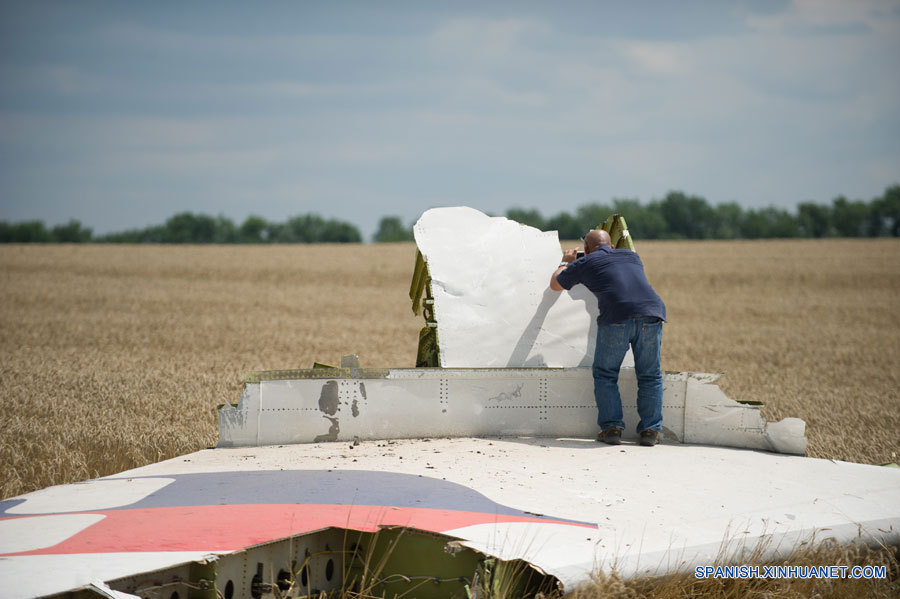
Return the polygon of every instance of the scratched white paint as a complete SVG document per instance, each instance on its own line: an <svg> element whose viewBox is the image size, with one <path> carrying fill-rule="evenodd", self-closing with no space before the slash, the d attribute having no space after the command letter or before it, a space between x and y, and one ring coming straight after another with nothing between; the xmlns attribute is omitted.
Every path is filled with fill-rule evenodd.
<svg viewBox="0 0 900 599"><path fill-rule="evenodd" d="M8 514L28 514L57 513L61 511L73 512L110 509L134 503L170 484L172 479L158 478L148 479L95 481L90 484L78 483L56 486L36 491L28 495L24 502L7 510ZM65 505L65 509L60 509L60 504Z"/></svg>
<svg viewBox="0 0 900 599"><path fill-rule="evenodd" d="M442 367L589 367L593 359L598 310L596 297L581 284L570 291L556 292L549 289L550 277L560 263L562 253L556 231L544 232L502 217L490 217L470 207L433 208L425 212L414 226L415 240L428 264L431 277ZM630 366L634 362L629 352L625 364Z"/></svg>
<svg viewBox="0 0 900 599"><path fill-rule="evenodd" d="M667 443L649 449L630 443L612 447L584 439L458 438L385 442L363 441L351 449L344 443L328 443L206 450L114 475L118 479L129 477L165 477L190 473L273 470L320 470L393 472L432 477L467 486L499 504L546 515L598 524L596 529L549 524L491 523L445 531L468 546L506 559L523 558L558 578L570 589L589 578L592 571L613 569L625 577L692 571L695 566L713 565L723 546L738 564L756 547L762 550L754 559L774 559L795 550L802 542L832 538L841 543L856 541L896 544L900 537L900 471L890 468L745 450ZM0 596L29 597L67 591L94 579L109 580L198 560L205 552L160 552L152 553L9 556L0 561L0 579L7 584ZM58 509L66 509L65 495L58 494ZM100 484L110 478L84 483Z"/></svg>
<svg viewBox="0 0 900 599"><path fill-rule="evenodd" d="M104 553L32 555L4 557L0 562L0 580L3 584L0 595L4 599L26 599L77 590L90 584L95 580L109 581L137 574L175 567L205 558L210 553L191 551Z"/></svg>
<svg viewBox="0 0 900 599"><path fill-rule="evenodd" d="M32 551L55 545L96 523L106 517L101 514L63 514L17 518L0 520L0 554Z"/></svg>
<svg viewBox="0 0 900 599"><path fill-rule="evenodd" d="M591 370L587 368L452 369L421 368L401 369L344 379L300 378L247 383L238 406L226 405L219 410L219 447L348 440L509 435L591 437L598 431ZM806 451L805 422L794 417L770 424L760 414L760 406L743 404L729 399L714 382L718 376L701 373L663 373L663 438L674 441L759 449L803 455ZM626 428L622 438L636 439L639 419L636 406L637 383L633 368L623 368L619 382Z"/></svg>
<svg viewBox="0 0 900 599"><path fill-rule="evenodd" d="M101 580L93 580L88 586L87 588L97 594L108 599L141 599L139 596L119 591L112 589Z"/></svg>

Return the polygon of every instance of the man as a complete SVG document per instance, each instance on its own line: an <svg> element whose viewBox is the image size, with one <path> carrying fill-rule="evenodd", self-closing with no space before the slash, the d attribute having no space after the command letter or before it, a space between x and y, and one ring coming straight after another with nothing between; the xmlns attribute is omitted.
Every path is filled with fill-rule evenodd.
<svg viewBox="0 0 900 599"><path fill-rule="evenodd" d="M597 338L593 366L595 400L598 407L598 440L613 445L620 444L624 425L621 400L618 388L618 374L629 345L632 349L638 385L637 405L640 421L637 428L642 446L656 445L662 425L662 378L660 366L660 351L663 322L666 318L665 305L648 282L639 256L633 250L613 250L609 234L602 230L592 230L584 237L585 253L580 259L574 249L565 251L562 262L551 277L550 288L556 291L568 290L580 282L596 295L599 309Z"/></svg>

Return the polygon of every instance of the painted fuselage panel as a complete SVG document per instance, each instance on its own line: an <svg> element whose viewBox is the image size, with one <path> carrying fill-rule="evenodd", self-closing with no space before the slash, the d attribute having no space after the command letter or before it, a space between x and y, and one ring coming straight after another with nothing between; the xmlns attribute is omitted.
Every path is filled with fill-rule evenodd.
<svg viewBox="0 0 900 599"><path fill-rule="evenodd" d="M861 532L895 542L900 525L900 470L745 450L675 444L646 448L628 443L615 447L581 439L457 438L206 450L95 481L51 488L0 503L0 576L23 597L69 590L81 574L66 570L52 580L35 576L50 558L60 565L75 564L83 576L107 580L172 564L210 553L225 553L295 534L331 526L367 530L394 524L444 533L473 548L505 558L523 558L561 579L568 587L586 579L593 568L616 565L625 576L647 574L672 565L675 553L679 568L710 563L724 540L753 544L766 534L783 550L823 529L839 540L852 540Z"/></svg>

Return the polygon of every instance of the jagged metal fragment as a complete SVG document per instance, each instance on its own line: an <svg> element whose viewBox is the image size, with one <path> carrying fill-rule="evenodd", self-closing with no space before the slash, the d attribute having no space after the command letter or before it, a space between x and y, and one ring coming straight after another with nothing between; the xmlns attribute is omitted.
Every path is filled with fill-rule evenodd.
<svg viewBox="0 0 900 599"><path fill-rule="evenodd" d="M570 291L556 292L549 289L550 276L558 266L562 253L556 231L544 232L502 217L490 217L469 207L433 208L425 212L414 226L416 243L428 264L442 367L583 367L592 364L596 334L597 300L588 289L580 285Z"/></svg>
<svg viewBox="0 0 900 599"><path fill-rule="evenodd" d="M219 447L377 439L511 435L593 437L597 432L592 373L588 368L447 369L435 368L350 370L338 368L250 374L238 406L227 405L219 410ZM729 399L714 382L718 375L695 373L665 373L663 384L663 440L761 449L802 455L806 451L805 423L796 417L769 424L760 416L760 405L740 403ZM633 368L622 368L620 380L627 439L637 436L636 379Z"/></svg>

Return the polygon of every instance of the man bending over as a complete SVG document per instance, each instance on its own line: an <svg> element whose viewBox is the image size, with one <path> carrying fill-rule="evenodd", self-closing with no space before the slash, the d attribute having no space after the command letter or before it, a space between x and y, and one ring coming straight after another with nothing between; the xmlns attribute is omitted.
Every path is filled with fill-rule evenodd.
<svg viewBox="0 0 900 599"><path fill-rule="evenodd" d="M657 443L662 424L662 377L660 365L660 352L663 322L666 318L665 305L647 280L642 263L637 253L626 249L613 249L608 232L597 229L589 232L584 238L585 254L579 259L575 249L565 250L562 262L551 277L550 288L555 291L568 290L580 282L597 296L599 310L597 336L593 366L595 400L598 407L598 440L613 445L620 444L624 425L618 378L620 368L629 346L632 350L638 386L637 407L640 418L637 428L642 446L652 446Z"/></svg>

